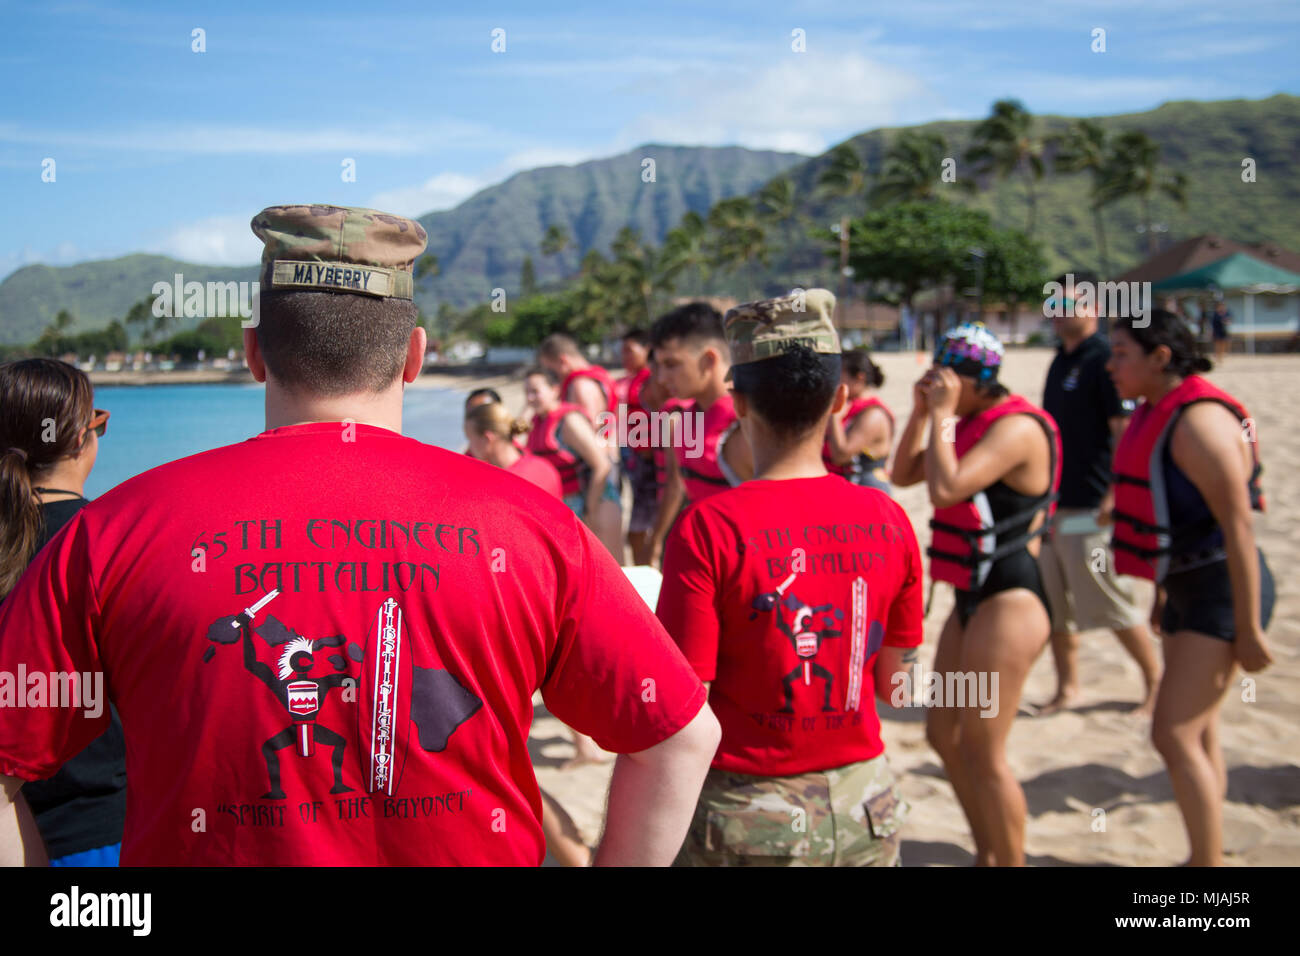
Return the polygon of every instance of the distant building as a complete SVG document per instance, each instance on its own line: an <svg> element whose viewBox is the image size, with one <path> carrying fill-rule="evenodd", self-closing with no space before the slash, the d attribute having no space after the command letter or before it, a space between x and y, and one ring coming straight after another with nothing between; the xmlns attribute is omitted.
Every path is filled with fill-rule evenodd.
<svg viewBox="0 0 1300 956"><path fill-rule="evenodd" d="M1217 262L1237 253L1244 254L1268 265L1295 273L1300 273L1300 254L1270 242L1249 245L1212 234L1203 234L1172 245L1117 277L1120 282L1158 282ZM1232 316L1230 332L1236 341L1250 336L1274 347L1293 343L1300 334L1300 292L1252 294L1248 310L1245 292L1226 290L1220 294ZM1172 297L1182 313L1196 328L1201 338L1209 338L1208 318L1217 294L1207 291L1155 295L1159 302Z"/></svg>

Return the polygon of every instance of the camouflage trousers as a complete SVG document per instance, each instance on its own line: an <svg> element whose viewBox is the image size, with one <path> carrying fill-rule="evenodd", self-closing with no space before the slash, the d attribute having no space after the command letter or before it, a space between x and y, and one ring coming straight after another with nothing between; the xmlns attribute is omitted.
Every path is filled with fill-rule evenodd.
<svg viewBox="0 0 1300 956"><path fill-rule="evenodd" d="M901 823L910 808L898 793L894 775L883 754L870 760L829 770L785 777L762 777L717 770L709 770L687 838L673 865L677 866L900 866Z"/></svg>

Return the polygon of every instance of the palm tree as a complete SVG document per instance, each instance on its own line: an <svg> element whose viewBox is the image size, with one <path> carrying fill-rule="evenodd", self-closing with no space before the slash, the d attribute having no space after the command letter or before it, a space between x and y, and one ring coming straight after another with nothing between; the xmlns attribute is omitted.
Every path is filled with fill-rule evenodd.
<svg viewBox="0 0 1300 956"><path fill-rule="evenodd" d="M818 176L818 186L826 195L841 199L854 199L866 196L867 166L855 148L846 142L835 147L828 155L828 163Z"/></svg>
<svg viewBox="0 0 1300 956"><path fill-rule="evenodd" d="M1142 222L1147 236L1148 256L1156 252L1156 239L1150 209L1151 200L1159 194L1171 199L1181 208L1186 208L1188 179L1182 172L1166 173L1160 163L1160 146L1143 131L1133 130L1121 134L1115 139L1113 148L1104 167L1099 191L1101 202L1108 204L1129 196L1137 197L1141 207Z"/></svg>
<svg viewBox="0 0 1300 956"><path fill-rule="evenodd" d="M944 159L948 157L948 148L945 138L939 132L907 129L900 132L886 151L880 174L870 193L871 200L876 203L889 203L938 198Z"/></svg>
<svg viewBox="0 0 1300 956"><path fill-rule="evenodd" d="M855 148L847 142L835 147L828 155L828 163L818 176L817 185L823 195L842 200L865 198L868 170L865 162ZM841 250L839 274L839 296L842 301L846 295L849 224L850 216L845 211L840 218L839 233L841 240Z"/></svg>
<svg viewBox="0 0 1300 956"><path fill-rule="evenodd" d="M761 219L768 225L777 226L796 218L799 211L794 183L787 177L783 176L767 182L757 195L758 211Z"/></svg>
<svg viewBox="0 0 1300 956"><path fill-rule="evenodd" d="M432 278L436 278L440 273L440 260L435 254L429 253L420 258L415 265L414 276L416 280L421 280L427 277Z"/></svg>
<svg viewBox="0 0 1300 956"><path fill-rule="evenodd" d="M153 338L149 325L152 308L152 299L146 299L134 303L129 309L124 320L127 329L138 324L141 328L141 337L144 342L148 342Z"/></svg>
<svg viewBox="0 0 1300 956"><path fill-rule="evenodd" d="M540 246L540 251L546 256L556 255L564 251L571 243L571 237L567 228L563 225L553 224L547 228Z"/></svg>
<svg viewBox="0 0 1300 956"><path fill-rule="evenodd" d="M765 230L752 200L746 196L737 196L721 200L714 205L709 213L707 224L712 235L713 264L733 272L745 271L748 278L747 290L755 284L757 265L767 266L769 255Z"/></svg>
<svg viewBox="0 0 1300 956"><path fill-rule="evenodd" d="M976 125L972 133L972 145L965 154L967 161L973 163L979 172L992 172L999 180L1020 172L1025 176L1029 210L1026 232L1032 237L1036 222L1036 194L1033 183L1044 176L1043 143L1033 135L1034 118L1017 100L1002 100L995 103L991 115Z"/></svg>
<svg viewBox="0 0 1300 956"><path fill-rule="evenodd" d="M661 250L661 268L667 280L672 283L683 270L694 269L697 280L696 294L703 294L705 283L710 273L711 259L708 230L704 218L693 210L685 212L678 226L666 233Z"/></svg>
<svg viewBox="0 0 1300 956"><path fill-rule="evenodd" d="M1065 173L1088 172L1091 178L1091 208L1100 256L1102 275L1108 277L1110 273L1103 221L1101 215L1103 178L1110 146L1107 131L1097 122L1086 119L1079 119L1072 122L1065 134L1050 139L1049 144L1055 149L1054 168Z"/></svg>

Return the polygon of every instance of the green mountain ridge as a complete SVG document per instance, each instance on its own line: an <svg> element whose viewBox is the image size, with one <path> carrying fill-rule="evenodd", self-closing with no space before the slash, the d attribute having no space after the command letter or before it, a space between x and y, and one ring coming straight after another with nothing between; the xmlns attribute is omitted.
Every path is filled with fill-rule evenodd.
<svg viewBox="0 0 1300 956"><path fill-rule="evenodd" d="M429 233L429 251L440 258L441 275L419 282L415 300L430 316L442 300L460 306L490 301L493 288L502 287L512 294L517 290L523 258L532 255L539 282L557 279L573 271L588 248L606 248L622 226L632 224L657 243L689 208L704 214L717 200L749 192L806 156L800 154L750 150L739 147L693 147L646 145L618 156L567 166L552 166L523 171L470 197L457 207L418 217ZM0 344L32 343L62 308L77 317L72 333L104 328L133 304L148 297L154 284L183 272L186 281L256 281L257 266L211 266L181 262L164 256L136 254L113 259L56 267L32 265L17 270L0 283ZM537 250L547 226L564 224L575 244L559 256L545 257ZM653 182L643 182L644 158L655 159ZM201 318L179 319L171 331L194 328Z"/></svg>
<svg viewBox="0 0 1300 956"><path fill-rule="evenodd" d="M740 277L719 275L701 289L681 289L682 294L770 294L798 285L839 285L824 245L805 235L808 223L827 226L842 214L861 215L867 201L822 199L815 186L829 159L732 147L689 147L648 144L618 156L575 165L528 169L474 195L455 208L418 217L429 233L429 251L439 257L442 275L417 282L416 302L431 316L441 301L460 307L489 301L494 287L516 294L523 260L531 256L539 285L576 273L583 254L594 248L605 252L618 230L629 224L657 244L689 208L704 215L718 199L756 191L782 174L794 181L804 226L789 225L770 241L778 247L757 288L747 289ZM1300 96L1278 94L1263 100L1174 101L1149 111L1095 118L1111 132L1140 128L1161 145L1164 167L1188 175L1188 208L1184 211L1162 197L1152 201L1153 221L1168 226L1163 245L1209 231L1246 243L1268 240L1300 251L1300 182L1292 175L1300 147ZM200 282L256 279L256 266L226 267L185 263L162 256L133 255L63 267L26 266L0 282L0 344L30 343L64 307L77 317L73 332L102 328L177 272ZM1038 237L1052 273L1100 267L1089 204L1088 174L1063 175L1049 171L1038 184ZM1111 273L1120 273L1146 258L1146 237L1138 233L1140 214L1136 200L1124 200L1103 210ZM997 225L1024 229L1028 208L1023 178L983 182L977 195L953 194L952 200L989 211ZM944 134L960 178L968 169L962 158L977 120L949 120L914 127ZM850 138L872 173L880 169L886 148L902 127L873 129ZM574 243L560 255L542 256L539 247L547 226L566 226ZM1045 138L1065 130L1069 117L1038 115L1037 136ZM1242 182L1242 160L1255 160L1255 183ZM655 159L654 182L643 181L646 158ZM188 319L177 327L191 328L200 320Z"/></svg>
<svg viewBox="0 0 1300 956"><path fill-rule="evenodd" d="M1160 247L1209 231L1247 244L1268 241L1300 251L1300 185L1293 173L1300 154L1300 97L1279 93L1264 100L1172 101L1146 112L1093 117L1111 134L1140 128L1161 146L1161 163L1169 170L1187 174L1188 209L1180 209L1170 200L1158 196L1151 203L1153 222L1167 226ZM1052 274L1087 268L1102 272L1090 207L1089 174L1052 173L1049 150L1048 174L1036 183L1038 211L1035 237L1041 241ZM1141 218L1137 200L1123 200L1102 211L1111 274L1117 275L1147 258L1146 236L1137 231ZM836 282L822 245L791 233L789 248L773 259L768 273L780 278L763 289L775 293L792 285ZM1024 178L1015 176L999 182L980 179L980 192L969 196L952 187L952 201L988 211L997 226L1025 229L1028 205ZM825 153L788 170L806 214L815 224L828 226L842 214L861 215L866 201L818 200L815 185L828 160ZM940 121L911 128L943 134L957 163L957 178L967 176L969 167L962 159L977 121ZM849 138L872 172L880 170L886 150L902 127L877 129ZM1036 136L1045 139L1065 131L1072 118L1038 114ZM1242 182L1242 159L1255 159L1255 183Z"/></svg>

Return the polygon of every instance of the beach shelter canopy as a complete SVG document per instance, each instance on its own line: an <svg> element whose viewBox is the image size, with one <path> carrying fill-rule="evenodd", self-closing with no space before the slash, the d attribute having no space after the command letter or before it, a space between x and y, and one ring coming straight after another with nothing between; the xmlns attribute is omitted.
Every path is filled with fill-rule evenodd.
<svg viewBox="0 0 1300 956"><path fill-rule="evenodd" d="M1153 291L1168 291L1206 289L1257 292L1290 292L1300 288L1300 274L1271 265L1243 253L1235 253L1198 268L1151 283Z"/></svg>

